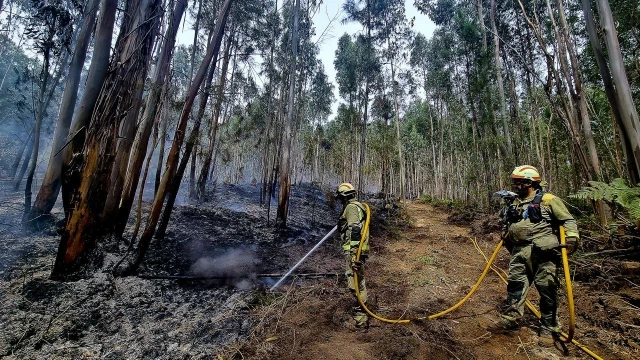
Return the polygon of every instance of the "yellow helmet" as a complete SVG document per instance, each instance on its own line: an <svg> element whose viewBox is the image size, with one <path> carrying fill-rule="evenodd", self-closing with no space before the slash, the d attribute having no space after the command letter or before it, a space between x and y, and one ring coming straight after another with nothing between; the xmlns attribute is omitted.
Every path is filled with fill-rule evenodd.
<svg viewBox="0 0 640 360"><path fill-rule="evenodd" d="M515 168L510 175L511 179L524 179L539 182L541 181L541 177L538 171L535 167L528 165L523 165Z"/></svg>
<svg viewBox="0 0 640 360"><path fill-rule="evenodd" d="M348 197L352 195L355 195L356 193L355 187L350 183L343 183L338 186L336 193L336 197Z"/></svg>

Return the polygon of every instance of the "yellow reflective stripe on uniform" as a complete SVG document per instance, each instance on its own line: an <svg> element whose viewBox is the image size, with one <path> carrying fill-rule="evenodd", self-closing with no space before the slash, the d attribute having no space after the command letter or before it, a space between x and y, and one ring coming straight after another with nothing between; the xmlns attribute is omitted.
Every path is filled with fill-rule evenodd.
<svg viewBox="0 0 640 360"><path fill-rule="evenodd" d="M574 237L578 238L579 237L579 233L574 232L570 231L565 231L566 238L567 237Z"/></svg>

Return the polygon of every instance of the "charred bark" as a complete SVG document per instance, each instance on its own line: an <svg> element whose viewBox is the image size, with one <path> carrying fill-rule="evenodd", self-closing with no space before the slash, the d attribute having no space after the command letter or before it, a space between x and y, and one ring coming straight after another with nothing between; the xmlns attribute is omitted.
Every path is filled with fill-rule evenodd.
<svg viewBox="0 0 640 360"><path fill-rule="evenodd" d="M66 216L73 207L72 200L75 191L80 187L81 175L78 170L82 157L82 152L87 132L87 128L109 68L110 52L118 0L102 0L100 8L94 43L94 49L84 91L70 129L71 138L69 143L62 152L61 181L62 198Z"/></svg>
<svg viewBox="0 0 640 360"><path fill-rule="evenodd" d="M166 31L164 43L159 57L149 93L146 100L146 104L134 143L123 186L121 197L119 195L119 208L115 217L115 235L121 236L124 231L132 206L138 186L140 174L140 170L146 156L149 139L158 110L160 103L160 98L167 85L165 81L167 78L170 62L175 44L176 35L181 20L187 5L187 0L178 0L175 4L170 23ZM164 138L164 133L160 135Z"/></svg>
<svg viewBox="0 0 640 360"><path fill-rule="evenodd" d="M152 204L151 211L141 238L137 257L131 268L125 269L124 273L128 273L136 270L142 262L148 249L159 219L163 203L167 193L168 186L176 174L178 158L180 149L184 140L187 124L198 90L204 79L208 68L213 58L217 57L224 32L224 29L232 0L226 0L219 13L216 23L215 35L212 38L213 46L210 46L188 91L177 127L173 143L167 159L166 171L163 176L157 193Z"/></svg>
<svg viewBox="0 0 640 360"><path fill-rule="evenodd" d="M132 112L137 114L138 110L135 106L141 100L134 97L144 83L148 67L158 22L159 0L128 0L126 8L126 15L116 45L116 53L109 66L108 73L95 107L83 152L74 171L80 174L81 181L73 197L73 210L68 214L65 228L61 240L51 277L58 280L76 274L85 267L89 271L101 265L102 260L98 250L99 241L104 233L100 221L110 184L110 175L114 166L118 130Z"/></svg>
<svg viewBox="0 0 640 360"><path fill-rule="evenodd" d="M280 160L280 185L277 213L277 223L280 228L285 228L287 219L289 204L291 180L290 179L290 169L292 141L292 127L294 108L295 87L298 38L299 15L300 9L300 0L296 0L295 7L292 40L292 57L289 78L289 94L287 114L285 125L283 141L283 149Z"/></svg>

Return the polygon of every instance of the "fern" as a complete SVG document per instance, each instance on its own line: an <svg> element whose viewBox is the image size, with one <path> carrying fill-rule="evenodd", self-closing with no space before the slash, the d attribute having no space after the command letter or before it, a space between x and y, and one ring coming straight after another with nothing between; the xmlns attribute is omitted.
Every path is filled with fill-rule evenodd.
<svg viewBox="0 0 640 360"><path fill-rule="evenodd" d="M619 206L630 216L632 220L640 220L640 186L630 187L626 184L625 180L620 178L616 178L609 184L602 182L592 181L588 182L590 186L582 188L577 194L570 195L570 198L596 200L603 200L610 204Z"/></svg>

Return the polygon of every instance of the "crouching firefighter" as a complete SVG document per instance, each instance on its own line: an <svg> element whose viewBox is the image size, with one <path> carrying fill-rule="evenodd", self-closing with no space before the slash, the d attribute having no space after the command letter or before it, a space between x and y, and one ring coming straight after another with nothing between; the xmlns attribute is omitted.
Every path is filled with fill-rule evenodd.
<svg viewBox="0 0 640 360"><path fill-rule="evenodd" d="M524 165L515 168L510 176L512 189L516 194L515 198L502 212L502 220L507 228L505 244L510 253L507 293L507 308L501 315L501 319L486 329L494 333L504 333L519 329L519 321L523 316L526 297L532 283L535 285L540 295L540 309L541 315L539 337L539 346L552 347L560 331L558 316L558 294L559 282L558 273L562 268L558 229L561 225L565 227L567 253L572 253L577 246L579 237L576 222L560 198L542 190L540 174L535 167Z"/></svg>
<svg viewBox="0 0 640 360"><path fill-rule="evenodd" d="M346 261L346 269L345 274L347 278L349 288L355 300L352 310L352 315L354 322L345 324L348 328L366 329L369 325L368 315L359 303L355 291L354 272L357 274L358 288L362 302L366 304L367 298L367 293L364 276L364 263L366 260L369 249L368 238L368 234L362 239L365 223L367 217L366 208L359 202L355 199L356 195L356 191L353 185L349 183L342 183L337 189L336 194L336 198L342 202L343 208L342 214L338 222L338 229L339 229ZM357 253L361 240L364 242L361 250L360 259L357 259Z"/></svg>

